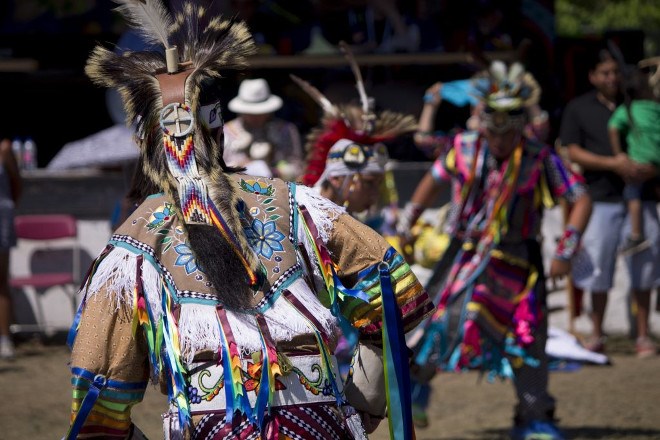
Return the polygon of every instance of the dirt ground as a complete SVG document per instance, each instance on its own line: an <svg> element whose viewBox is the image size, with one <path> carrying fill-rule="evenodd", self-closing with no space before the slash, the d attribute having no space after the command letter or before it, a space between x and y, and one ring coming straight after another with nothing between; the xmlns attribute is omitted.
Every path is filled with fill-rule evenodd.
<svg viewBox="0 0 660 440"><path fill-rule="evenodd" d="M660 357L640 360L634 356L632 343L625 337L611 338L609 348L612 362L611 366L583 366L575 372L551 372L550 389L558 401L557 415L561 426L570 439L660 439ZM67 364L69 353L65 345L59 342L41 343L26 341L18 347L19 356L13 361L0 361L0 440L27 439L60 439L65 434L68 424L70 397L69 372ZM416 432L418 440L445 439L505 439L509 430L515 397L510 382L489 383L481 380L477 374L472 372L460 374L443 373L434 379L435 393L429 413L432 426ZM150 388L143 402L134 409L134 420L152 440L161 438L160 415L165 409L164 397L154 388ZM370 438L378 440L389 438L385 421Z"/></svg>

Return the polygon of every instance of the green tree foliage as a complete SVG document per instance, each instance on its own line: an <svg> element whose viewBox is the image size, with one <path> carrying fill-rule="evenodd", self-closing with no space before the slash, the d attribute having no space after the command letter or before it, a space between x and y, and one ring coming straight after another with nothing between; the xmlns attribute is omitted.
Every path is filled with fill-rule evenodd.
<svg viewBox="0 0 660 440"><path fill-rule="evenodd" d="M656 0L556 0L555 4L557 35L574 37L592 34L599 34L606 30L627 29L640 29L644 31L647 37L646 51L656 52L660 45L660 2Z"/></svg>

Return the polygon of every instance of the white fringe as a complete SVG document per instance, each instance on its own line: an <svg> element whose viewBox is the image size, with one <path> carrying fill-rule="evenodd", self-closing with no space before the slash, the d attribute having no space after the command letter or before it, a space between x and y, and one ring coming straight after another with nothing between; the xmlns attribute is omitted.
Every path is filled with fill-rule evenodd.
<svg viewBox="0 0 660 440"><path fill-rule="evenodd" d="M115 248L101 262L89 284L87 294L90 298L105 289L106 295L115 302L118 309L122 304L132 304L137 260L137 255L125 249ZM221 343L218 319L214 307L191 303L184 303L181 307L178 325L182 360L189 365L193 360L195 353L205 350L217 350ZM271 336L275 342L292 340L294 336L312 333L307 319L297 312L290 303L280 297L264 314ZM309 311L323 327L322 331L331 336L338 335L338 324L336 319L327 308L322 305L305 279L301 278L292 283L288 289ZM242 355L262 350L260 333L254 315L229 311L227 315L235 339ZM161 304L162 286L161 273L150 263L143 263L142 274L143 290L156 323L162 316ZM311 257L315 254L306 239L305 244Z"/></svg>
<svg viewBox="0 0 660 440"><path fill-rule="evenodd" d="M115 304L118 310L123 303L132 304L133 300L133 291L135 284L135 280L137 255L125 249L119 248L114 248L102 261L91 279L85 295L91 298L105 288L107 297Z"/></svg>
<svg viewBox="0 0 660 440"><path fill-rule="evenodd" d="M320 237L327 245L333 226L333 221L342 214L346 212L345 208L339 206L319 194L313 189L303 185L297 185L295 194L299 205L306 207L318 231Z"/></svg>
<svg viewBox="0 0 660 440"><path fill-rule="evenodd" d="M204 350L218 350L221 344L219 325L215 307L205 305L190 303L185 303L181 305L178 326L182 360L188 364L192 363L195 353Z"/></svg>
<svg viewBox="0 0 660 440"><path fill-rule="evenodd" d="M148 302L154 322L158 323L163 315L162 306L162 277L159 271L151 264L143 260L142 271L142 279L144 294Z"/></svg>
<svg viewBox="0 0 660 440"><path fill-rule="evenodd" d="M284 340L290 341L294 336L311 332L306 320L295 310L291 304L281 296L264 314L271 335L274 341L280 341ZM302 280L299 279L287 288L291 291L300 289L297 287ZM313 295L307 287L307 295ZM306 285L303 281L302 285L306 287Z"/></svg>
<svg viewBox="0 0 660 440"><path fill-rule="evenodd" d="M324 329L319 329L330 335L339 335L339 327L337 319L332 315L331 311L322 304L314 293L303 279L299 279L292 284L289 288L289 290L317 320Z"/></svg>
<svg viewBox="0 0 660 440"><path fill-rule="evenodd" d="M115 304L117 309L124 304L132 305L136 271L137 255L130 251L120 248L115 248L104 258L91 280L86 294L91 298L105 288L107 297ZM143 261L142 268L142 279L144 295L147 299L152 316L156 323L162 317L161 294L161 274L153 265Z"/></svg>
<svg viewBox="0 0 660 440"><path fill-rule="evenodd" d="M283 298L279 298L271 308L267 310L264 314L271 336L276 343L280 341L291 341L295 335L311 334L312 330L309 325L307 320L300 314ZM241 353L245 355L262 349L260 333L254 316L249 314L227 311L228 318L233 334ZM304 280L299 278L289 287L289 291L304 305L323 327L322 331L330 335L338 335L338 323L330 311L321 304Z"/></svg>
<svg viewBox="0 0 660 440"><path fill-rule="evenodd" d="M247 356L253 352L261 350L261 339L254 315L246 313L241 313L227 310L227 317L235 340L242 356Z"/></svg>
<svg viewBox="0 0 660 440"><path fill-rule="evenodd" d="M263 314L271 336L276 343L280 341L290 341L294 336L311 332L306 323L296 312L287 301L280 297L272 307ZM232 332L242 354L249 354L256 351L261 351L262 347L261 342L261 337L256 318L251 314L228 311L227 314Z"/></svg>

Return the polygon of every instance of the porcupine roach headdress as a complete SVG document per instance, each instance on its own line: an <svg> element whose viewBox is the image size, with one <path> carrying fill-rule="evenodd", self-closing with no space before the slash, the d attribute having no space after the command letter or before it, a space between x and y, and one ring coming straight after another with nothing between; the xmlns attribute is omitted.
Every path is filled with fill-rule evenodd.
<svg viewBox="0 0 660 440"><path fill-rule="evenodd" d="M193 253L212 283L227 293L218 292L222 301L229 307L241 307L247 304L247 291L258 283L259 263L243 235L237 209L238 199L224 171L226 167L222 159L222 150L212 135L212 130L221 129L220 104L209 99L217 89L217 81L225 69L239 69L247 67L247 57L255 52L255 46L244 23L221 19L220 14L191 2L185 2L178 10L168 11L159 0L114 0L120 5L117 9L148 43L162 47L164 52L154 51L126 52L120 55L98 45L93 51L84 70L94 83L107 87L117 88L121 94L129 123L136 122L142 170L148 180L174 200L183 219ZM235 292L246 292L242 297Z"/></svg>
<svg viewBox="0 0 660 440"><path fill-rule="evenodd" d="M525 123L525 108L539 102L541 90L533 76L527 72L521 63L515 62L509 67L503 62L498 60L492 62L488 69L475 77L474 84L477 96L484 104L485 110L482 116L484 123L491 129L502 132L506 131L510 128L515 127L522 129Z"/></svg>
<svg viewBox="0 0 660 440"><path fill-rule="evenodd" d="M340 46L351 66L356 81L361 107L345 104L335 105L316 88L307 82L293 75L290 77L313 99L319 104L324 112L319 126L311 131L307 138L306 146L307 152L307 165L302 180L305 185L311 186L321 179L325 172L329 153L333 147L344 143L347 148L344 154L337 154L337 159L355 172L359 172L369 165L370 160L378 160L386 151L381 143L396 138L402 134L416 129L416 122L413 116L387 111L375 115L373 102L366 94L360 70L348 46L342 42Z"/></svg>

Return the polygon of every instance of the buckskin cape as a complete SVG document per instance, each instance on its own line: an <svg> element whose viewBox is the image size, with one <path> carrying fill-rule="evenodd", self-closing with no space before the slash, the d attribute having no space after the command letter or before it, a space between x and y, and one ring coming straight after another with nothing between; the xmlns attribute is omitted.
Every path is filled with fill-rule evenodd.
<svg viewBox="0 0 660 440"><path fill-rule="evenodd" d="M141 401L149 381L160 384L170 403L170 412L164 416L166 438L351 438L344 417L351 405L344 398L333 352L339 335L356 329L359 342L384 347L391 374L402 361L394 350L402 352L407 363L407 349L399 345L404 332L416 326L432 309L430 300L405 261L382 237L309 188L275 179L234 174L229 175L241 199L238 209L246 238L261 262L266 279L252 299L252 309L242 311L228 310L218 300L215 292L223 286L213 286L195 260L174 203L161 193L148 197L116 232L92 265L82 287L83 298L70 334L73 394L72 421L82 410L87 412L78 437L103 436L124 438L132 431L131 408ZM92 407L84 399L98 389L98 396ZM400 399L405 400L409 389L402 389ZM408 378L397 377L400 386Z"/></svg>

